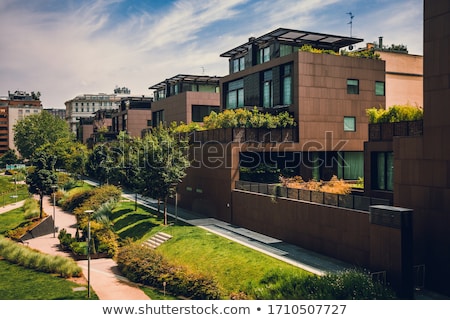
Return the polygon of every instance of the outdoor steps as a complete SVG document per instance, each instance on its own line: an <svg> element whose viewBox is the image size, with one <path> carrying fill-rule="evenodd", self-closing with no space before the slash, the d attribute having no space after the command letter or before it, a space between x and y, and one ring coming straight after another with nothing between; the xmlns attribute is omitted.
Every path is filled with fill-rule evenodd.
<svg viewBox="0 0 450 320"><path fill-rule="evenodd" d="M143 243L153 249L157 248L160 245L171 238L172 238L172 236L163 232L159 232L146 241Z"/></svg>

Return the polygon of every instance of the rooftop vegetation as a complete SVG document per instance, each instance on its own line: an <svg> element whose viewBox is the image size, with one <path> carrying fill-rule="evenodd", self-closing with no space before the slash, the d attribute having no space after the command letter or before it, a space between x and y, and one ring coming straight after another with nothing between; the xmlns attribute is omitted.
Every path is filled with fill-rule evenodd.
<svg viewBox="0 0 450 320"><path fill-rule="evenodd" d="M404 121L408 121L423 120L423 107L408 105L406 105L394 105L387 109L379 108L372 108L365 110L369 118L369 123L373 124L376 123L388 123Z"/></svg>
<svg viewBox="0 0 450 320"><path fill-rule="evenodd" d="M298 50L305 52L336 55L363 58L369 59L380 60L380 56L379 53L378 53L373 50L364 50L352 51L348 51L344 49L339 52L336 52L332 50L329 50L314 48L310 45L304 45Z"/></svg>

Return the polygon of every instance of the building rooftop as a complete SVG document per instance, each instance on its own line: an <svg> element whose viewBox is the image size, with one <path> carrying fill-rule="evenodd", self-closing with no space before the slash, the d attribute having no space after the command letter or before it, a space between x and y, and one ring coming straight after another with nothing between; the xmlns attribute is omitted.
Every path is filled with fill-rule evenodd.
<svg viewBox="0 0 450 320"><path fill-rule="evenodd" d="M198 75L193 75L179 74L175 76L167 79L161 82L150 87L148 88L151 89L157 90L165 88L165 87L168 83L169 85L177 83L181 81L186 82L201 84L211 84L218 83L221 78L221 77L216 76Z"/></svg>
<svg viewBox="0 0 450 320"><path fill-rule="evenodd" d="M276 41L285 44L300 46L308 44L316 48L338 51L340 49L363 41L363 39L343 36L319 33L282 28L277 29L257 38L250 38L248 42L221 54L220 57L231 57L247 52L250 45L255 44L261 45L265 43Z"/></svg>

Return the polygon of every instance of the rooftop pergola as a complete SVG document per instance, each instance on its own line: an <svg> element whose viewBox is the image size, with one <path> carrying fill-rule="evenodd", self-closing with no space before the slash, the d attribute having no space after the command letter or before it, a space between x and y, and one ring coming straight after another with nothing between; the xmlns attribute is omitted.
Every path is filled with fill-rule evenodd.
<svg viewBox="0 0 450 320"><path fill-rule="evenodd" d="M197 75L193 75L179 74L175 76L167 79L161 82L150 87L148 88L150 89L157 90L164 89L167 85L171 85L180 82L192 83L201 84L219 84L219 80L222 78L217 76Z"/></svg>
<svg viewBox="0 0 450 320"><path fill-rule="evenodd" d="M275 30L257 38L250 38L248 42L219 55L222 57L234 57L234 56L246 53L252 44L261 45L272 42L277 41L283 44L286 44L294 46L300 46L308 44L316 48L337 51L344 47L356 44L363 41L363 39L343 36L319 33L304 31L282 28L280 28Z"/></svg>

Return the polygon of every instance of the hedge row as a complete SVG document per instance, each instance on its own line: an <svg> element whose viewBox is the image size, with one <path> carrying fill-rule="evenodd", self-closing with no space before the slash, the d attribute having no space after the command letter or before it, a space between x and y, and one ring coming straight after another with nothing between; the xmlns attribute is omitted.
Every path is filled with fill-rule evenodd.
<svg viewBox="0 0 450 320"><path fill-rule="evenodd" d="M54 256L45 254L3 237L0 237L0 255L6 260L24 267L47 273L54 273L66 278L73 277L80 277L82 272L81 268L77 265L75 261L69 258L61 256Z"/></svg>
<svg viewBox="0 0 450 320"><path fill-rule="evenodd" d="M118 269L128 278L132 281L160 289L164 289L164 283L166 284L165 289L172 294L186 297L190 299L198 299L207 300L220 299L220 291L216 282L211 278L204 275L193 273L182 267L173 265L166 261L163 256L154 250L143 245L134 244L130 244L120 248L117 258Z"/></svg>

